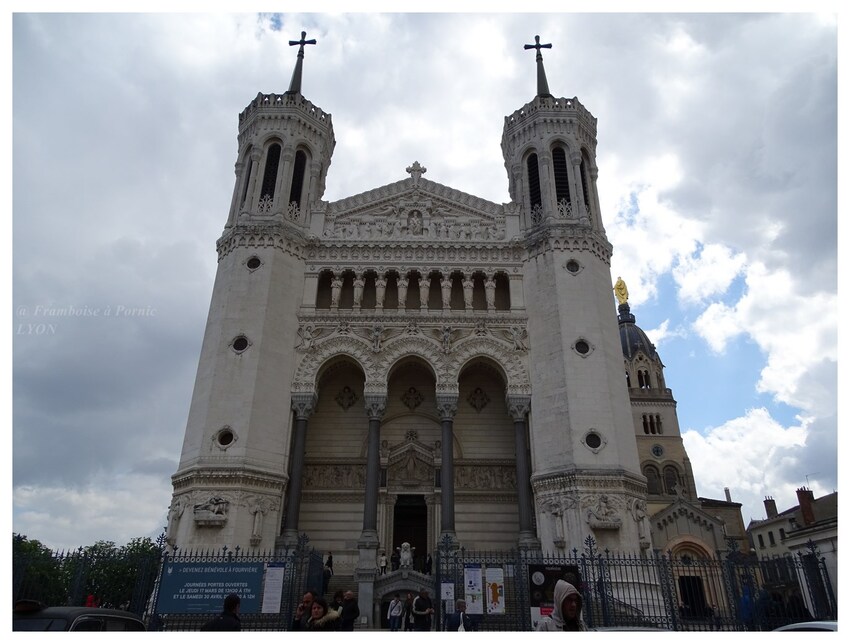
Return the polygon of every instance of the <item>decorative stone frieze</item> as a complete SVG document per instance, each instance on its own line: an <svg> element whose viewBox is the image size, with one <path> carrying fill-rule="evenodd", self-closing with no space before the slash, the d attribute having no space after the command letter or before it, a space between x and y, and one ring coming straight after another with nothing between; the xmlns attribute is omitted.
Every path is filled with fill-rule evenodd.
<svg viewBox="0 0 850 644"><path fill-rule="evenodd" d="M282 251L300 260L305 259L305 245L307 241L301 231L294 226L280 222L269 222L265 223L240 223L227 229L216 244L219 262L235 249L240 247L255 248L274 248Z"/></svg>
<svg viewBox="0 0 850 644"><path fill-rule="evenodd" d="M230 504L229 500L221 496L211 496L207 500L193 505L194 523L198 526L222 527L227 521L227 516Z"/></svg>
<svg viewBox="0 0 850 644"><path fill-rule="evenodd" d="M501 464L488 463L484 464L454 464L454 476L455 488L459 490L516 490L517 486L516 479L516 464Z"/></svg>
<svg viewBox="0 0 850 644"><path fill-rule="evenodd" d="M605 494L583 497L582 504L588 525L595 530L619 530L622 525L621 508L620 503L616 497Z"/></svg>
<svg viewBox="0 0 850 644"><path fill-rule="evenodd" d="M324 463L320 464L306 463L304 469L303 487L307 490L319 490L323 489L336 490L343 490L362 489L366 482L366 464L338 463Z"/></svg>

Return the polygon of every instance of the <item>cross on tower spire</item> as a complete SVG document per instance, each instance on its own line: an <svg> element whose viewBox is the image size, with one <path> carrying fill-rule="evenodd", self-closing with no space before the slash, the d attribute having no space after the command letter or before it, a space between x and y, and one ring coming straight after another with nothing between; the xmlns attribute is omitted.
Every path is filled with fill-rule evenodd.
<svg viewBox="0 0 850 644"><path fill-rule="evenodd" d="M317 41L315 39L305 40L306 32L302 31L300 40L297 41L289 40L289 46L299 45L296 64L291 80L289 88L285 94L296 94L301 93L301 80L304 55L304 45L315 45Z"/></svg>
<svg viewBox="0 0 850 644"><path fill-rule="evenodd" d="M535 35L535 44L532 45L528 44L523 45L525 50L532 49L536 49L537 83L537 95L541 97L551 97L549 90L544 68L541 50L543 48L551 49L553 44L541 44L539 35Z"/></svg>

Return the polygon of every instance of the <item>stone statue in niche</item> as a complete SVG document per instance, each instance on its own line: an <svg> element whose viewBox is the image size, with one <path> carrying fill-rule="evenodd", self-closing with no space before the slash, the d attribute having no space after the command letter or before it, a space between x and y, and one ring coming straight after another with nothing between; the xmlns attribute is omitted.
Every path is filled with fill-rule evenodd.
<svg viewBox="0 0 850 644"><path fill-rule="evenodd" d="M407 228L409 234L415 236L419 236L422 234L423 228L422 216L419 210L414 210L409 214Z"/></svg>

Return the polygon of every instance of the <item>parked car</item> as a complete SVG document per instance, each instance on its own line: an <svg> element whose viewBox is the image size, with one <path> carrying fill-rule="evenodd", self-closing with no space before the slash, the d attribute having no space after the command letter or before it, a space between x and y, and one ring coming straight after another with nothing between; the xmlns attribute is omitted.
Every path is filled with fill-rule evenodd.
<svg viewBox="0 0 850 644"><path fill-rule="evenodd" d="M837 631L837 621L833 620L821 620L819 621L812 621L787 624L772 630L775 631L814 631L818 632L829 631Z"/></svg>
<svg viewBox="0 0 850 644"><path fill-rule="evenodd" d="M136 614L125 611L102 608L74 606L49 607L39 602L28 600L20 600L15 603L13 614L13 631L145 631L145 625Z"/></svg>

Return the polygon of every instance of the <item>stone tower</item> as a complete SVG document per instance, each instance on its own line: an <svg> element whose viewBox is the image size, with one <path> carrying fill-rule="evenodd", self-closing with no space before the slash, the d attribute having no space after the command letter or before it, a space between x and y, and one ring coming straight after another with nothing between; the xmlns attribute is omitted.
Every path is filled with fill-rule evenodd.
<svg viewBox="0 0 850 644"><path fill-rule="evenodd" d="M289 90L283 94L258 94L239 116L235 187L225 229L217 243L218 265L179 467L173 478L174 494L169 516L168 541L173 544L227 544L272 548L279 534L284 493L289 479L291 404L309 409L312 399L290 400L291 383L297 362L293 349L299 342L297 311L304 289L304 254L313 217L310 206L321 200L335 142L331 116L301 95L301 68L306 43L302 32L298 57Z"/></svg>
<svg viewBox="0 0 850 644"><path fill-rule="evenodd" d="M610 263L612 249L602 224L596 182L596 118L575 98L554 98L549 91L540 50L539 38L526 49L537 49L537 94L532 101L505 118L502 143L511 199L520 216L520 233L524 246L523 283L528 319L531 381L530 438L533 471L531 478L538 514L538 534L544 551L580 542L590 533L603 548L637 551L641 533L636 508L645 507L646 481L641 475L616 319L613 314Z"/></svg>

